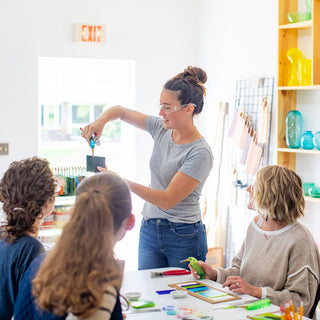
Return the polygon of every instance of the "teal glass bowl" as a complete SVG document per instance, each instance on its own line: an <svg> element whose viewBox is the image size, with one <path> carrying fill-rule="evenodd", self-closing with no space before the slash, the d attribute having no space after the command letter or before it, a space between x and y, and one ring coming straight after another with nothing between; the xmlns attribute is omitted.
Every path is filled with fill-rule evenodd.
<svg viewBox="0 0 320 320"><path fill-rule="evenodd" d="M320 198L320 187L312 187L310 188L309 189L309 195L312 197L316 198Z"/></svg>
<svg viewBox="0 0 320 320"><path fill-rule="evenodd" d="M310 195L309 193L309 189L315 186L315 183L304 182L303 185L303 189L304 195L308 196Z"/></svg>

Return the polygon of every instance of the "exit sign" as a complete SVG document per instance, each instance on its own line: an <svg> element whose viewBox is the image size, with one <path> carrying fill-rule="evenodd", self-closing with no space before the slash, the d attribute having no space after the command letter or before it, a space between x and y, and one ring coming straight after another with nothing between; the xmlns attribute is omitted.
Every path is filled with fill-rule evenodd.
<svg viewBox="0 0 320 320"><path fill-rule="evenodd" d="M74 24L74 42L91 43L105 43L106 41L106 25L102 24L82 24L76 23L78 24Z"/></svg>

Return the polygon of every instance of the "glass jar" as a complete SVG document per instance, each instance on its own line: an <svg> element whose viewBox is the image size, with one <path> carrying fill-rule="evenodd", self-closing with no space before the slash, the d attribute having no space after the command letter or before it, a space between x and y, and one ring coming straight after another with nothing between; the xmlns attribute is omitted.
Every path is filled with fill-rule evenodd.
<svg viewBox="0 0 320 320"><path fill-rule="evenodd" d="M302 131L303 118L301 114L298 110L290 110L286 118L286 143L289 148L300 148L301 145Z"/></svg>
<svg viewBox="0 0 320 320"><path fill-rule="evenodd" d="M301 139L301 145L303 149L313 149L314 147L314 145L313 140L314 136L312 132L313 131L305 131Z"/></svg>
<svg viewBox="0 0 320 320"><path fill-rule="evenodd" d="M316 149L320 150L320 131L319 131L315 133L313 140L314 145Z"/></svg>
<svg viewBox="0 0 320 320"><path fill-rule="evenodd" d="M307 15L307 20L311 20L312 16L312 0L305 0Z"/></svg>

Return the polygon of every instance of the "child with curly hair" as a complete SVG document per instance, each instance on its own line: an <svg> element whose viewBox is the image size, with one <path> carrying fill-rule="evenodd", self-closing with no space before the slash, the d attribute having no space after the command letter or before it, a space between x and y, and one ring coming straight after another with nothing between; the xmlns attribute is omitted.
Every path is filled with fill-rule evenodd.
<svg viewBox="0 0 320 320"><path fill-rule="evenodd" d="M49 161L34 157L23 160L13 162L5 173L0 183L0 201L3 206L3 210L7 221L2 224L0 232L0 319L5 320L10 320L13 314L15 302L20 281L24 273L34 258L44 251L42 244L37 239L41 220L52 212L55 201L56 181L49 166Z"/></svg>

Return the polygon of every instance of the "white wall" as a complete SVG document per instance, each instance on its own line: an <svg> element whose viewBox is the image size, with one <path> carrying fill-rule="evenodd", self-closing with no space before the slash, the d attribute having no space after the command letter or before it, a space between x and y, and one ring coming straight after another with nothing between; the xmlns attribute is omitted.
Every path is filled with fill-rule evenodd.
<svg viewBox="0 0 320 320"><path fill-rule="evenodd" d="M215 117L219 101L228 102L231 112L234 105L235 88L237 80L248 79L257 76L269 76L276 77L277 67L277 1L263 0L264 1L244 0L242 1L230 0L219 1L215 0L202 0L199 10L199 21L201 21L199 33L200 41L199 60L204 67L208 72L208 81L209 87L207 103L208 118L212 119ZM208 129L210 132L210 127L208 122Z"/></svg>
<svg viewBox="0 0 320 320"><path fill-rule="evenodd" d="M9 142L10 156L0 156L0 177L11 161L38 154L37 57L71 57L132 60L136 62L136 101L137 109L147 113L155 113L161 87L168 78L181 71L188 65L199 65L207 71L209 79L207 85L208 92L207 105L199 119L200 131L212 142L218 103L228 101L233 108L236 80L249 78L256 75L276 76L277 58L277 0L261 0L223 0L94 0L89 1L77 0L58 0L54 1L42 0L1 0L0 7L1 47L0 52L0 142ZM107 27L107 42L105 46L91 47L72 43L72 25L79 22L104 23ZM137 146L136 173L138 182L148 183L148 158L151 146L151 138L136 130ZM319 210L318 206L308 205L308 214L312 225L320 225L313 220L314 212ZM275 116L273 116L272 141L271 149L275 149ZM274 111L277 105L275 96Z"/></svg>
<svg viewBox="0 0 320 320"><path fill-rule="evenodd" d="M159 1L141 0L93 0L87 1L79 0L57 1L37 0L1 0L0 5L0 25L2 32L0 59L0 142L9 142L9 156L0 156L0 177L11 161L38 154L38 106L37 57L71 57L133 60L136 64L136 104L138 110L148 113L156 113L161 87L168 78L183 70L187 65L196 63L197 48L193 45L197 39L197 0L163 0ZM107 41L105 46L87 46L72 42L73 23L96 23L107 24ZM136 130L136 135L139 140L136 153L138 158L136 171L137 177L146 183L148 176L147 163L151 140L148 136Z"/></svg>

